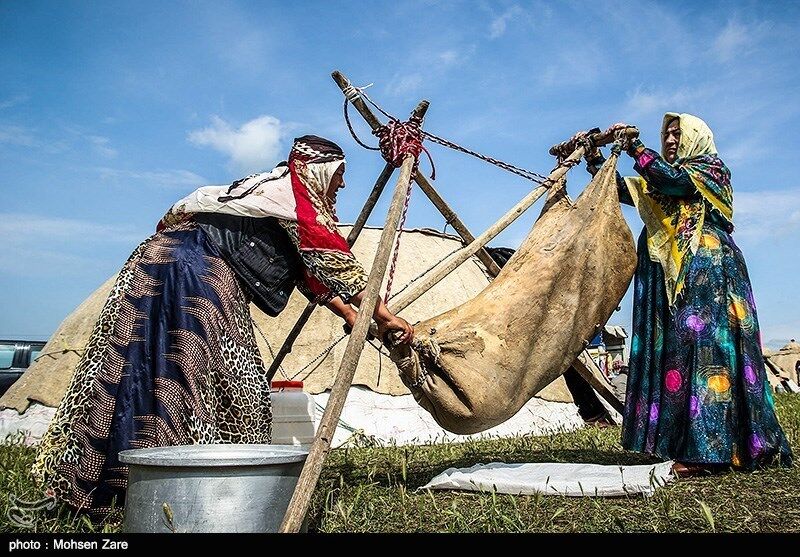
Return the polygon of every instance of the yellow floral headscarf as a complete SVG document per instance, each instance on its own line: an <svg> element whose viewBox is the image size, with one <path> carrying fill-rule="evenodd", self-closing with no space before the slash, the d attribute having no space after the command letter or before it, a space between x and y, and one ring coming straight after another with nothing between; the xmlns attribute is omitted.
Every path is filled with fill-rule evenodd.
<svg viewBox="0 0 800 557"><path fill-rule="evenodd" d="M642 177L625 178L630 193L647 229L647 242L651 260L661 263L664 272L669 306L673 305L684 286L684 279L688 264L699 245L707 206L715 210L730 224L732 220L732 191L730 183L730 171L718 157L712 131L705 122L696 116L669 112L665 114L662 125L662 156L667 126L676 117L679 121L681 137L674 166L686 169L700 196L682 198L667 196L650 187Z"/></svg>

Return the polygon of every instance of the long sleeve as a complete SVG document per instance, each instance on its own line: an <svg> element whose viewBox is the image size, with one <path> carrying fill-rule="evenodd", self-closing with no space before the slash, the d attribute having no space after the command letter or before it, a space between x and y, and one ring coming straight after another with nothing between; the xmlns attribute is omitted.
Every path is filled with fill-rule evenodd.
<svg viewBox="0 0 800 557"><path fill-rule="evenodd" d="M306 271L305 283L297 286L308 298L315 298L324 303L337 295L347 302L366 287L367 275L363 267L352 254L336 251L314 250L299 250L300 240L297 230L297 223L293 221L279 220L280 224L287 232L290 238L297 248L301 259Z"/></svg>
<svg viewBox="0 0 800 557"><path fill-rule="evenodd" d="M628 152L635 161L634 170L642 176L651 187L665 195L673 197L689 197L697 194L696 188L687 171L683 168L676 168L668 163L657 153L651 149L646 148L638 139Z"/></svg>

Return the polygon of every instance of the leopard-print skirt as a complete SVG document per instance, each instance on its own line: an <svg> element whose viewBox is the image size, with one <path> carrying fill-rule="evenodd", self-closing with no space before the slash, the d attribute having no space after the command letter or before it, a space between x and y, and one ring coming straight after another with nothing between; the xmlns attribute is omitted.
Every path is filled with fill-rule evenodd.
<svg viewBox="0 0 800 557"><path fill-rule="evenodd" d="M270 443L272 412L266 371L254 337L247 299L234 274L195 224L183 223L149 237L134 251L123 268L103 309L65 395L40 445L32 473L49 493L76 508L103 515L124 501L128 469L117 458L121 450L172 445L224 443Z"/></svg>

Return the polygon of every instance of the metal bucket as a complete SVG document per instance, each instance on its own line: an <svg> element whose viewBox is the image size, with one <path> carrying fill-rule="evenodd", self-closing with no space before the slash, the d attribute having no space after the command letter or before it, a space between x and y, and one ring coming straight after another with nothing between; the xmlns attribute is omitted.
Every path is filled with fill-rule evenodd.
<svg viewBox="0 0 800 557"><path fill-rule="evenodd" d="M130 467L123 522L123 532L277 532L295 488L308 451L294 446L257 444L244 445L220 444L175 446L120 451L119 460Z"/></svg>

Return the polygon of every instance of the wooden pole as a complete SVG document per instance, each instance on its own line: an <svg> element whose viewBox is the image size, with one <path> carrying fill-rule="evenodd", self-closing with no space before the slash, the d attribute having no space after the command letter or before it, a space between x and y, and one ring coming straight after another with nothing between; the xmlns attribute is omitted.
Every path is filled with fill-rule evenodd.
<svg viewBox="0 0 800 557"><path fill-rule="evenodd" d="M403 162L373 264L369 276L363 299L327 404L314 440L280 528L281 532L298 533L305 516L314 490L318 481L324 461L328 453L364 345L372 316L379 298L380 289L388 264L392 249L394 237L401 215L415 160L414 156L408 155Z"/></svg>
<svg viewBox="0 0 800 557"><path fill-rule="evenodd" d="M348 245L352 247L360 234L394 170L393 165L386 163L352 228L347 238ZM271 381L285 358L291 351L294 343L318 305L313 302L309 302L300 315L284 341L280 349L274 356L267 373L268 381ZM411 117L424 118L429 106L428 101L422 100L412 112ZM334 79L336 79L335 74L339 75L341 79L345 80L345 85L338 85L344 89L350 83L340 74L334 71Z"/></svg>
<svg viewBox="0 0 800 557"><path fill-rule="evenodd" d="M615 140L616 131L609 128L604 131L599 131L588 135L589 140L597 147L609 144ZM554 145L549 149L549 153L554 156L562 157L571 152L578 146L573 139ZM639 131L636 127L630 126L624 129L625 135L632 139L639 136Z"/></svg>
<svg viewBox="0 0 800 557"><path fill-rule="evenodd" d="M618 412L624 415L624 406L611 390L607 384L598 379L588 366L592 366L598 373L602 373L591 358L591 356L584 350L572 364L572 366L584 380Z"/></svg>
<svg viewBox="0 0 800 557"><path fill-rule="evenodd" d="M445 218L446 222L452 225L457 234L461 237L465 244L469 244L475 239L455 212L449 206L422 174L418 172L414 179L426 195ZM367 104L360 97L353 101L353 105L374 131L380 127L380 123ZM477 253L478 257L487 268L492 277L499 275L500 268L482 245ZM351 85L350 81L338 71L333 71L332 76L344 93Z"/></svg>
<svg viewBox="0 0 800 557"><path fill-rule="evenodd" d="M366 222L380 197L385 187L394 171L394 166L388 163L386 163L367 199L363 208L355 221L351 230L348 235L347 240L349 246L352 247L366 224Z"/></svg>
<svg viewBox="0 0 800 557"><path fill-rule="evenodd" d="M350 98L352 104L367 122L372 130L376 130L382 126L361 97L358 96L354 98ZM334 71L331 75L336 83L345 94L351 86L351 83L348 78L338 71Z"/></svg>
<svg viewBox="0 0 800 557"><path fill-rule="evenodd" d="M548 190L548 186L540 186L532 191L494 224L467 246L456 252L434 267L424 279L404 292L389 306L389 310L395 314L401 311L429 290L467 260L512 223L529 208ZM546 183L551 184L557 183L571 167L579 162L584 153L584 147L579 147L548 176Z"/></svg>

